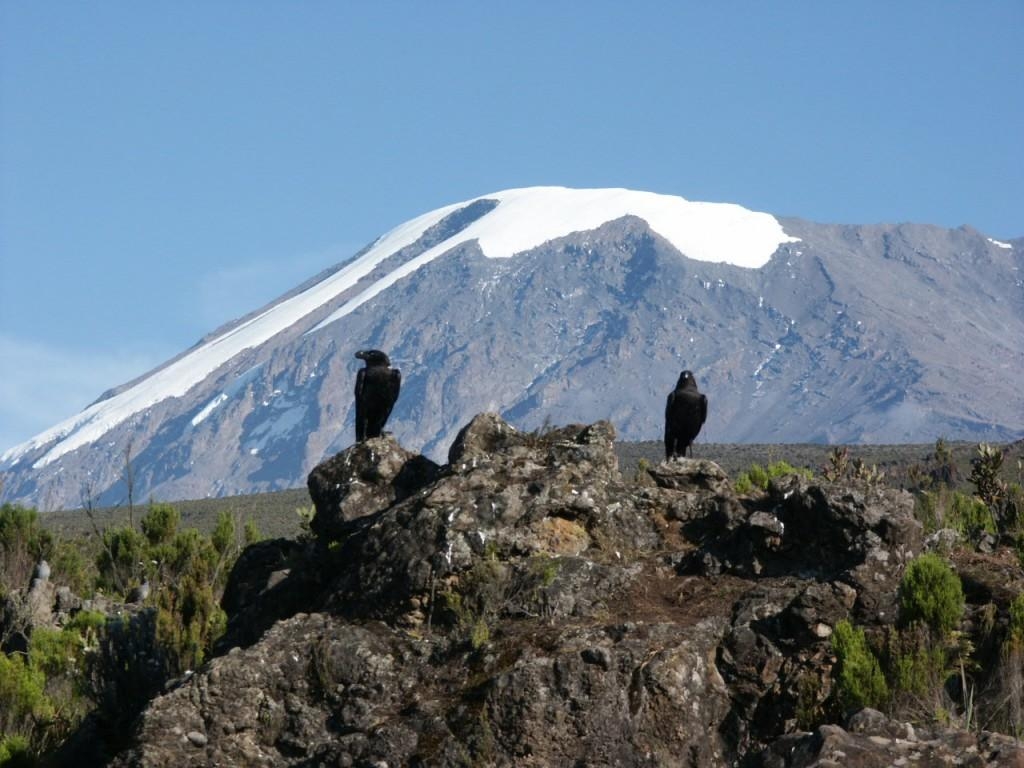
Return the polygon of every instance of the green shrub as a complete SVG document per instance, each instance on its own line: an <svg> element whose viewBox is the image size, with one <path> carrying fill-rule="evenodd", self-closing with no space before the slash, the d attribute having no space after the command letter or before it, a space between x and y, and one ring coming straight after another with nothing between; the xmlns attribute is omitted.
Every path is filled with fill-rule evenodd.
<svg viewBox="0 0 1024 768"><path fill-rule="evenodd" d="M0 768L33 768L37 763L30 748L29 740L24 736L16 734L0 738Z"/></svg>
<svg viewBox="0 0 1024 768"><path fill-rule="evenodd" d="M963 614L965 602L960 579L943 558L933 553L926 553L913 560L908 566L899 586L899 618L903 627L915 622L921 622L936 634L944 636L958 627Z"/></svg>
<svg viewBox="0 0 1024 768"><path fill-rule="evenodd" d="M1008 638L1017 647L1024 648L1024 593L1023 593L1014 598L1009 607L1009 615Z"/></svg>
<svg viewBox="0 0 1024 768"><path fill-rule="evenodd" d="M245 546L249 546L262 540L263 537L254 518L249 517L245 523L243 533Z"/></svg>
<svg viewBox="0 0 1024 768"><path fill-rule="evenodd" d="M181 518L180 514L176 508L168 504L151 502L147 513L140 522L142 531L150 545L154 547L164 544L170 541L177 531Z"/></svg>
<svg viewBox="0 0 1024 768"><path fill-rule="evenodd" d="M29 641L29 662L31 667L43 673L45 677L64 676L70 674L81 655L82 647L81 637L77 631L65 629L54 629L40 626L34 629Z"/></svg>
<svg viewBox="0 0 1024 768"><path fill-rule="evenodd" d="M911 628L892 634L889 663L892 686L897 692L908 694L918 701L933 699L941 700L941 693L946 681L953 672L948 663L948 654L943 644L932 641L927 633Z"/></svg>
<svg viewBox="0 0 1024 768"><path fill-rule="evenodd" d="M105 530L102 536L102 545L97 561L98 578L97 583L99 587L123 596L127 593L133 584L137 584L144 576L145 565L148 560L148 542L145 536L132 528L124 526Z"/></svg>
<svg viewBox="0 0 1024 768"><path fill-rule="evenodd" d="M95 587L97 575L94 559L83 541L57 538L49 559L52 570L51 581L68 586L74 594L81 595L90 594Z"/></svg>
<svg viewBox="0 0 1024 768"><path fill-rule="evenodd" d="M97 649L99 644L98 631L92 617L88 616L59 630L39 626L33 630L29 643L28 666L44 675L44 693L52 706L53 716L46 724L46 728L35 732L32 737L39 742L33 745L40 751L62 741L78 727L93 705L88 696L89 686L86 666L89 654Z"/></svg>
<svg viewBox="0 0 1024 768"><path fill-rule="evenodd" d="M49 559L52 555L55 537L41 526L35 509L5 503L0 508L0 586L6 591L28 587L35 564L42 558Z"/></svg>
<svg viewBox="0 0 1024 768"><path fill-rule="evenodd" d="M935 491L925 491L917 494L915 514L925 527L926 532L933 532L941 528L949 528L955 530L968 541L976 541L983 533L997 533L996 520L988 506L978 498L958 491L951 491L947 486L939 484Z"/></svg>
<svg viewBox="0 0 1024 768"><path fill-rule="evenodd" d="M213 645L226 630L226 615L220 607L209 582L192 573L161 590L157 599L156 638L166 656L171 674L183 674L186 670L195 669L204 661Z"/></svg>
<svg viewBox="0 0 1024 768"><path fill-rule="evenodd" d="M941 489L935 492L925 491L915 494L915 517L922 523L925 534L933 533L942 527L943 514L940 500L946 489Z"/></svg>
<svg viewBox="0 0 1024 768"><path fill-rule="evenodd" d="M39 720L47 720L53 715L53 709L44 692L45 676L42 671L31 667L20 655L7 655L0 653L0 736L19 735L29 736L34 723Z"/></svg>
<svg viewBox="0 0 1024 768"><path fill-rule="evenodd" d="M946 525L955 529L969 540L975 540L984 533L996 533L996 523L990 510L980 499L958 492L953 492Z"/></svg>
<svg viewBox="0 0 1024 768"><path fill-rule="evenodd" d="M846 619L836 625L832 638L832 645L837 658L837 692L841 705L848 711L866 707L881 708L889 697L889 689L877 658L869 648L863 630L855 627Z"/></svg>
<svg viewBox="0 0 1024 768"><path fill-rule="evenodd" d="M995 508L1006 491L1006 485L999 476L1004 459L1004 453L1001 449L982 442L977 447L977 456L971 460L972 467L970 478L971 483L975 485L978 496L991 508Z"/></svg>
<svg viewBox="0 0 1024 768"><path fill-rule="evenodd" d="M933 454L929 457L931 461L930 476L934 483L949 486L955 485L958 477L958 472L952 451L944 439L940 436L936 441Z"/></svg>
<svg viewBox="0 0 1024 768"><path fill-rule="evenodd" d="M813 473L809 469L794 467L787 462L779 460L770 464L765 468L755 463L749 469L738 476L734 484L735 490L739 493L749 493L755 489L767 490L770 480L791 475L797 475L809 479L813 478Z"/></svg>

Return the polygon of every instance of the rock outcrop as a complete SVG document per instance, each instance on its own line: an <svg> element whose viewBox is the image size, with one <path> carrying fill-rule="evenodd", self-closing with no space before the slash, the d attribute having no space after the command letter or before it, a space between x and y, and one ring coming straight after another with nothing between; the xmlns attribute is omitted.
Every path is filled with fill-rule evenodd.
<svg viewBox="0 0 1024 768"><path fill-rule="evenodd" d="M879 715L802 732L806 712L828 699L831 683L830 634L842 618L876 625L891 620L895 588L906 562L924 546L907 497L893 491L786 480L756 498L737 497L724 473L709 461L682 459L640 470L637 478L622 478L613 452L614 428L607 422L522 434L492 414L483 414L462 429L441 468L407 452L388 436L354 446L323 463L309 477L316 510L314 542L262 541L238 559L222 604L229 615L229 630L216 657L148 706L117 766L283 765L394 766L830 766L843 751L865 766L883 766L926 754L937 765L959 748L970 749L982 766L1024 759L1024 751L1002 736L914 732Z"/></svg>

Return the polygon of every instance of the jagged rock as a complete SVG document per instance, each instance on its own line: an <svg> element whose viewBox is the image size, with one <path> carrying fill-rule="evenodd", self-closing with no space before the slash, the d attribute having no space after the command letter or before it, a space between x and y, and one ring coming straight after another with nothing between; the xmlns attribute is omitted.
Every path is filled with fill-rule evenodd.
<svg viewBox="0 0 1024 768"><path fill-rule="evenodd" d="M515 435L514 429L487 415L475 419L463 432L453 453L460 460L438 476L436 481L378 515L351 522L336 558L351 565L334 586L330 605L383 618L401 615L415 625L427 620L432 592L455 588L479 561L497 557L514 565L510 579L532 581L529 571L545 558L559 558L557 571L572 571L564 557L589 553L594 577L587 580L571 601L555 600L554 606L602 605L608 583L597 576L604 571L600 561L621 559L626 552L654 548L661 539L652 521L640 515L622 485L613 446L614 431L605 423L556 429L540 437L519 435L506 441L500 435ZM474 454L480 444L500 446L497 454ZM616 579L621 584L629 569L618 569ZM532 597L544 596L535 589Z"/></svg>
<svg viewBox="0 0 1024 768"><path fill-rule="evenodd" d="M325 577L320 566L322 559L312 545L285 539L273 539L258 542L246 548L238 558L229 576L220 605L229 617L228 629L218 645L225 649L240 645L249 645L278 620L289 616L308 607L307 603L322 587Z"/></svg>
<svg viewBox="0 0 1024 768"><path fill-rule="evenodd" d="M906 563L923 549L922 526L913 516L913 499L908 492L833 484L819 485L793 475L770 484L766 499L750 501L747 507L727 498L708 508L705 517L692 519L687 526L688 535L706 543L683 563L684 570L713 574L727 572L750 576L797 574L814 574L828 581L839 577L851 584L858 592L858 614L867 619L881 621L893 618L894 588Z"/></svg>
<svg viewBox="0 0 1024 768"><path fill-rule="evenodd" d="M849 617L856 603L857 593L849 584L838 581L828 583L812 582L806 586L787 607L780 616L785 632L788 636L805 643L828 639L837 623Z"/></svg>
<svg viewBox="0 0 1024 768"><path fill-rule="evenodd" d="M551 766L558 765L827 766L843 748L872 767L920 754L944 757L959 738L954 731L926 735L867 712L846 724L801 733L796 726L811 711L821 712L831 690L831 631L841 619L884 621L892 608L901 567L923 544L907 495L860 486L822 485L799 480L776 482L763 497L737 498L722 470L708 462L685 460L658 464L630 484L618 472L613 429L607 421L522 434L493 414L482 414L460 431L444 468L427 464L386 437L352 447L317 467L317 541L268 541L249 548L236 564L223 599L230 626L212 661L150 704L116 766L311 765ZM1006 742L981 734L970 744L1012 757Z"/></svg>
<svg viewBox="0 0 1024 768"><path fill-rule="evenodd" d="M448 465L455 467L488 457L494 454L507 454L514 451L526 452L530 441L537 436L522 433L507 423L497 413L484 413L476 416L464 427L459 432L448 452Z"/></svg>
<svg viewBox="0 0 1024 768"><path fill-rule="evenodd" d="M53 610L56 594L56 589L52 583L47 580L35 578L25 596L29 622L33 626L49 626L53 624Z"/></svg>
<svg viewBox="0 0 1024 768"><path fill-rule="evenodd" d="M897 567L921 552L924 527L913 517L914 505L913 497L906 491L855 485L819 484L794 475L779 481L770 484L769 497L779 518L788 528L787 551L799 554L804 563L819 568L834 568L843 570L864 561L872 550L884 550L894 557L889 567Z"/></svg>
<svg viewBox="0 0 1024 768"><path fill-rule="evenodd" d="M932 533L927 536L924 541L924 548L928 551L933 551L943 553L949 552L961 542L963 538L959 532L953 529L947 528L943 528Z"/></svg>
<svg viewBox="0 0 1024 768"><path fill-rule="evenodd" d="M1024 744L1009 736L984 731L978 732L944 729L917 730L907 724L894 722L875 710L863 710L849 719L846 730L838 725L823 725L811 734L794 734L777 742L762 754L758 764L764 768L825 768L829 766L848 768L890 768L894 766L966 766L970 768L1007 768L1024 765Z"/></svg>
<svg viewBox="0 0 1024 768"><path fill-rule="evenodd" d="M692 491L696 489L718 494L725 494L732 488L727 474L716 464L708 460L677 457L671 460L667 460L645 470L659 487L675 490Z"/></svg>
<svg viewBox="0 0 1024 768"><path fill-rule="evenodd" d="M427 458L404 450L389 433L356 444L316 466L309 474L307 484L316 512L310 524L312 530L320 539L331 540L339 538L345 529L344 523L353 519L373 514L414 493L432 480L437 474L438 466Z"/></svg>
<svg viewBox="0 0 1024 768"><path fill-rule="evenodd" d="M684 756L692 765L724 765L730 756L729 746L709 724L721 721L729 708L728 693L713 660L723 628L722 621L708 620L682 630L675 624L627 624L603 629L565 632L550 653L521 655L507 671L484 682L480 693L493 747L490 765L674 765Z"/></svg>
<svg viewBox="0 0 1024 768"><path fill-rule="evenodd" d="M116 759L114 766L291 765L467 765L467 761L496 766L598 764L630 766L669 765L684 754L696 765L726 765L729 747L708 724L719 721L729 708L727 692L713 660L723 627L720 621L702 621L682 631L674 624L633 624L567 631L512 644L498 643L495 653L466 665L466 659L429 640L416 640L376 622L359 627L323 614L298 615L277 624L258 645L221 656L143 713L136 746Z"/></svg>

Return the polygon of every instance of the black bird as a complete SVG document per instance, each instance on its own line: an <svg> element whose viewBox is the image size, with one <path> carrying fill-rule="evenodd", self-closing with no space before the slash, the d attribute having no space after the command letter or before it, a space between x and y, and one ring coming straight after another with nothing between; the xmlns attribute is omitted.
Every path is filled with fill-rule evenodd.
<svg viewBox="0 0 1024 768"><path fill-rule="evenodd" d="M695 379L691 371L685 369L680 375L675 389L668 395L665 413L665 441L666 460L680 455L685 456L688 447L692 455L692 443L700 431L707 415L707 397L699 392Z"/></svg>
<svg viewBox="0 0 1024 768"><path fill-rule="evenodd" d="M357 442L361 442L368 438L379 437L386 422L399 395L401 383L401 373L399 369L390 367L390 361L387 355L379 350L360 350L354 356L365 361L366 366L358 371L355 388L355 407L356 411L355 424Z"/></svg>

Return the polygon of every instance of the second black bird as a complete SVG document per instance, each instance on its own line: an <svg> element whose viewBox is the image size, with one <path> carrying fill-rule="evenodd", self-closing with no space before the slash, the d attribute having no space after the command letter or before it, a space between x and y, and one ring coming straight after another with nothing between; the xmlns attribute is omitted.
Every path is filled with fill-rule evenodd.
<svg viewBox="0 0 1024 768"><path fill-rule="evenodd" d="M368 438L379 437L399 395L401 383L401 373L399 369L390 367L390 361L387 355L379 350L361 350L354 355L365 362L365 367L358 371L355 388L355 421L356 441L361 442Z"/></svg>
<svg viewBox="0 0 1024 768"><path fill-rule="evenodd" d="M685 456L706 419L708 402L706 396L700 393L691 370L684 370L680 375L675 389L668 395L665 413L665 444L666 460L677 456Z"/></svg>

